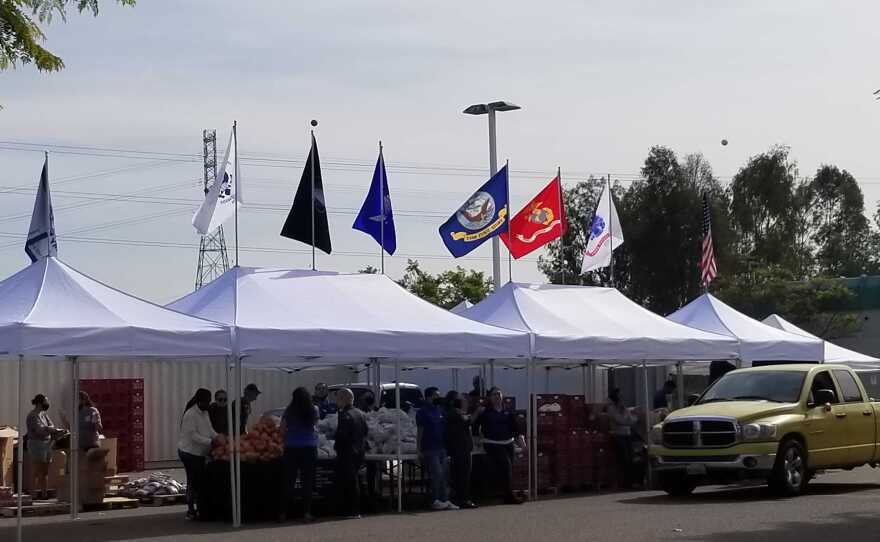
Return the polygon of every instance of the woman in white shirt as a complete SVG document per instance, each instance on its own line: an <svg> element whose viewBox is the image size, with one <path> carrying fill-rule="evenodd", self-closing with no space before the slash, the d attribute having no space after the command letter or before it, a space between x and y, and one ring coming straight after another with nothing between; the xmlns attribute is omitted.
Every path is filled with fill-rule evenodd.
<svg viewBox="0 0 880 542"><path fill-rule="evenodd" d="M208 410L210 406L212 396L210 390L199 388L186 405L182 419L178 447L178 453L185 469L187 480L186 500L188 509L187 514L187 519L197 519L197 505L204 475L206 458L210 453L212 444L217 435L212 426Z"/></svg>

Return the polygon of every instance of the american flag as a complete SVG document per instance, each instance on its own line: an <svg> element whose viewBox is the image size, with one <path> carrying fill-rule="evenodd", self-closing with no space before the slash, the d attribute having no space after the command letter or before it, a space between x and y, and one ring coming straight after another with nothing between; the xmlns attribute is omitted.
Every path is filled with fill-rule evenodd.
<svg viewBox="0 0 880 542"><path fill-rule="evenodd" d="M711 216L707 193L703 193L703 237L701 258L700 262L701 276L701 286L707 288L717 274L717 269L711 229Z"/></svg>

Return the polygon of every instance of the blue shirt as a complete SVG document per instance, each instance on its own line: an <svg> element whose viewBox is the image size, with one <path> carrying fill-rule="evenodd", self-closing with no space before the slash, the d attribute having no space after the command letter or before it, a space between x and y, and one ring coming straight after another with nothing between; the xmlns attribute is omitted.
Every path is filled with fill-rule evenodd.
<svg viewBox="0 0 880 542"><path fill-rule="evenodd" d="M425 406L419 410L416 416L416 421L417 425L422 431L420 446L420 451L437 451L445 449L444 431L445 427L445 419L443 411L439 407L433 406Z"/></svg>
<svg viewBox="0 0 880 542"><path fill-rule="evenodd" d="M476 425L481 429L483 436L487 439L497 441L506 441L515 438L517 435L516 421L514 413L509 411L498 411L493 408L487 408L479 417L476 421Z"/></svg>
<svg viewBox="0 0 880 542"><path fill-rule="evenodd" d="M286 431L284 435L284 446L288 448L298 448L317 447L318 437L317 433L313 424L304 423L300 420L288 419L286 412L283 419L286 424ZM318 410L315 406L315 419L318 419Z"/></svg>

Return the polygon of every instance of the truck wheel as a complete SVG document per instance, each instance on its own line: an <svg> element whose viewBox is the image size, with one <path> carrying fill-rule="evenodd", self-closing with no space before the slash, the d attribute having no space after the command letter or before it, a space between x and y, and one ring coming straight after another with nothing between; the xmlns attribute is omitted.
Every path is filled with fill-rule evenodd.
<svg viewBox="0 0 880 542"><path fill-rule="evenodd" d="M675 497L685 497L689 495L693 492L697 485L696 481L683 474L678 474L669 473L661 475L660 482L661 488L669 495Z"/></svg>
<svg viewBox="0 0 880 542"><path fill-rule="evenodd" d="M780 444L773 471L769 480L771 489L781 496L790 497L800 495L805 489L809 479L809 473L806 454L803 445L795 439L787 439Z"/></svg>

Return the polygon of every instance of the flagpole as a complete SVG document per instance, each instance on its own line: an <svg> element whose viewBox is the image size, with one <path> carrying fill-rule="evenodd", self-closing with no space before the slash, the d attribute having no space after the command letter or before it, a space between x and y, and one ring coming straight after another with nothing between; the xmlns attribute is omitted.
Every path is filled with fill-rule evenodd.
<svg viewBox="0 0 880 542"><path fill-rule="evenodd" d="M511 205L509 183L509 160L506 160L505 167L507 170L506 194L507 198L507 211L506 216L508 228L508 264L509 282L513 282L512 279L512 244L511 215Z"/></svg>
<svg viewBox="0 0 880 542"><path fill-rule="evenodd" d="M381 274L385 275L384 260L384 252L385 254L384 239L385 211L384 207L385 193L385 171L383 153L383 146L381 140L379 142L379 153L380 171L379 176L380 184L379 188L380 202L380 268Z"/></svg>
<svg viewBox="0 0 880 542"><path fill-rule="evenodd" d="M235 175L233 191L234 191L234 210L235 232L235 266L239 267L239 228L238 209L239 195L238 190L240 185L239 178L239 167L237 141L237 121L234 121L233 126L233 140L235 156L235 160L234 167ZM226 164L224 164L224 176L225 174L225 170Z"/></svg>
<svg viewBox="0 0 880 542"><path fill-rule="evenodd" d="M46 251L46 257L53 255L51 249L53 240L52 235L53 224L51 220L51 201L48 197L49 171L48 164L48 151L44 151L46 175L46 187L48 203L45 206L45 222L47 230Z"/></svg>
<svg viewBox="0 0 880 542"><path fill-rule="evenodd" d="M614 248L613 243L613 219L612 215L613 203L612 199L613 195L611 189L611 177L609 173L607 177L608 201L608 206L609 213L608 217L609 225L610 257L610 270L609 274L611 287L614 288L614 274L613 252Z"/></svg>
<svg viewBox="0 0 880 542"><path fill-rule="evenodd" d="M315 241L315 173L314 152L315 142L314 131L312 128L311 133L312 140L311 143L309 163L310 163L311 187L310 195L311 229L311 237L312 269L314 272L316 269ZM316 126L317 122L313 120L312 122L312 126Z"/></svg>
<svg viewBox="0 0 880 542"><path fill-rule="evenodd" d="M561 270L562 285L566 285L566 266L565 241L564 237L565 233L564 228L564 224L560 221L561 234L560 239L562 259ZM557 166L557 177L559 185L559 207L562 214L560 218L565 215L564 202L562 192L561 167Z"/></svg>

